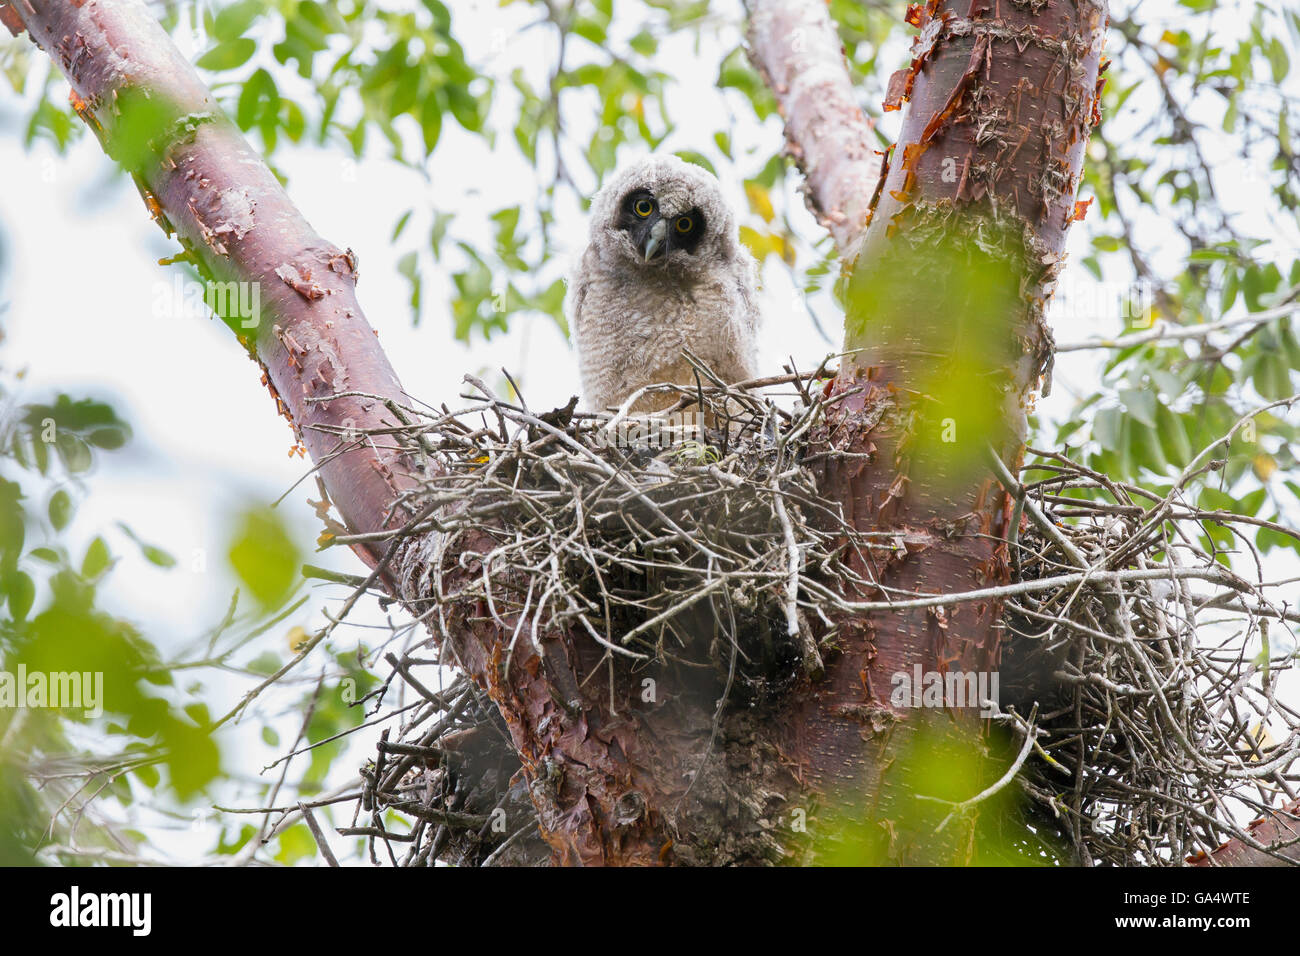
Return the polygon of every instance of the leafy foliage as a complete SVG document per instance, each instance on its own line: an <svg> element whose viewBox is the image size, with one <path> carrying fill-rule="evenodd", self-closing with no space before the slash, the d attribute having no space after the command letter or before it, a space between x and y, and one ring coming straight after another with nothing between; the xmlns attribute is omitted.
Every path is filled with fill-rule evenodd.
<svg viewBox="0 0 1300 956"><path fill-rule="evenodd" d="M0 424L0 738L0 861L13 866L54 859L70 864L96 858L130 860L151 850L145 833L126 824L137 804L203 825L211 799L229 786L228 740L206 701L226 698L217 672L259 681L280 669L287 657L267 647L265 635L303 611L300 536L275 513L258 507L231 516L227 568L253 597L249 611L241 611L237 591L225 617L189 646L166 653L131 621L105 608L104 598L121 566L142 561L168 573L178 573L178 558L119 522L78 546L78 506L91 492L95 470L105 455L130 454L131 426L106 402L60 395L47 402L17 403L15 395L0 392L0 404L9 409ZM307 714L299 735L314 748L294 785L302 795L318 792L340 747L333 737L362 720L355 705L374 689L375 679L362 664L363 652L337 652L329 683L312 681L296 708ZM239 853L260 830L242 825L220 827L212 852L218 856ZM271 853L285 863L315 851L305 829L288 828ZM56 707L53 690L61 675L75 675L79 696ZM309 637L301 625L287 628L288 650L293 654ZM281 741L269 722L262 731L264 744L279 748ZM48 679L45 699L33 694L32 674ZM255 788L265 796L275 785L269 781Z"/></svg>
<svg viewBox="0 0 1300 956"><path fill-rule="evenodd" d="M124 447L131 430L106 402L58 395L53 402L12 407L0 430L0 596L6 603L0 617L0 665L14 697L2 712L5 746L0 758L0 788L6 808L0 840L0 858L10 864L30 862L33 848L67 838L69 820L59 818L57 801L71 796L63 777L85 775L85 784L106 789L121 808L129 806L141 790L164 789L182 802L203 791L220 773L220 752L207 732L208 721L201 707L187 706L157 650L130 622L102 609L100 593L120 560L104 537L96 534L83 549L73 550L66 538L88 475L100 455ZM121 850L135 839L95 813L82 832L82 846ZM58 674L79 675L77 698L56 708L52 687ZM123 534L140 545L147 560L163 566L175 560L122 526ZM48 676L50 694L44 701L32 696L37 685L20 681L20 675ZM99 737L117 744L91 750L89 742ZM19 696L33 706L14 708Z"/></svg>
<svg viewBox="0 0 1300 956"><path fill-rule="evenodd" d="M1295 314L1300 294L1300 166L1292 131L1296 84L1289 63L1300 40L1300 15L1261 3L1224 4L1213 0L1182 0L1175 15L1148 20L1146 10L1114 18L1109 51L1114 58L1104 94L1103 125L1095 131L1083 188L1095 196L1102 219L1091 232L1092 252L1081 261L1095 276L1124 291L1109 327L1135 338L1130 348L1119 337L1098 389L1082 397L1055 435L1057 445L1087 443L1089 465L1119 480L1131 480L1162 496L1191 460L1246 415L1254 417L1223 453L1223 467L1201 479L1201 504L1295 527L1300 488L1290 477L1296 465L1297 420L1292 406L1255 410L1295 395L1300 356ZM1300 540L1261 524L1252 543L1262 554L1283 546L1300 553ZM1183 327L1188 337L1142 341L1157 322ZM1243 547L1225 535L1224 548ZM1219 333L1206 327L1231 322ZM1238 27L1224 30L1229 14Z"/></svg>

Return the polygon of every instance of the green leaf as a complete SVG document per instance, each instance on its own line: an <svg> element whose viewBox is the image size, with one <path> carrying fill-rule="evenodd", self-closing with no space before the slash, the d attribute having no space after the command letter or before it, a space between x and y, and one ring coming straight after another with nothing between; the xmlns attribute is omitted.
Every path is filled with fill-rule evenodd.
<svg viewBox="0 0 1300 956"><path fill-rule="evenodd" d="M281 659L271 651L265 651L247 663L247 668L250 672L267 676L275 673L282 665Z"/></svg>
<svg viewBox="0 0 1300 956"><path fill-rule="evenodd" d="M38 437L34 437L32 443L33 461L39 473L43 476L48 473L49 461L49 445Z"/></svg>
<svg viewBox="0 0 1300 956"><path fill-rule="evenodd" d="M1278 37L1272 37L1265 50L1266 57L1269 61L1274 83L1281 84L1289 72L1289 59L1285 47Z"/></svg>
<svg viewBox="0 0 1300 956"><path fill-rule="evenodd" d="M432 14L436 31L443 33L449 33L451 26L451 15L447 7L438 0L422 0L423 4Z"/></svg>
<svg viewBox="0 0 1300 956"><path fill-rule="evenodd" d="M31 577L21 570L10 573L5 583L5 590L7 591L10 614L15 621L21 621L25 620L32 606L35 596L35 586Z"/></svg>
<svg viewBox="0 0 1300 956"><path fill-rule="evenodd" d="M59 432L55 442L56 450L66 470L71 474L86 472L91 466L93 462L91 451L86 443L76 436L67 431Z"/></svg>
<svg viewBox="0 0 1300 956"><path fill-rule="evenodd" d="M319 852L315 841L308 828L302 824L298 824L281 831L278 835L279 847L273 858L281 864L290 865L302 860L312 858Z"/></svg>
<svg viewBox="0 0 1300 956"><path fill-rule="evenodd" d="M192 796L201 790L216 777L220 769L219 752L209 733L204 728L194 727L175 718L165 721L160 733L160 739L167 752L166 764L168 768L171 784L182 798Z"/></svg>
<svg viewBox="0 0 1300 956"><path fill-rule="evenodd" d="M176 559L168 552L144 541L128 526L122 522L117 522L118 526L140 549L143 556L151 563L163 568L170 568L176 565Z"/></svg>
<svg viewBox="0 0 1300 956"><path fill-rule="evenodd" d="M477 132L481 130L486 113L487 99L470 95L463 87L448 87L447 89L451 111L457 122L466 130L470 132Z"/></svg>
<svg viewBox="0 0 1300 956"><path fill-rule="evenodd" d="M404 254L397 262L397 272L407 279L410 289L409 303L411 310L413 326L418 326L420 322L422 291L422 278L420 274L418 256L417 252L413 250Z"/></svg>
<svg viewBox="0 0 1300 956"><path fill-rule="evenodd" d="M240 38L219 43L198 58L195 65L208 71L219 72L237 68L247 62L256 50L256 42L248 38Z"/></svg>
<svg viewBox="0 0 1300 956"><path fill-rule="evenodd" d="M1254 386L1264 398L1270 401L1280 400L1294 394L1290 381L1289 364L1279 352L1261 352L1252 379Z"/></svg>
<svg viewBox="0 0 1300 956"><path fill-rule="evenodd" d="M258 509L246 513L239 519L236 532L228 551L228 559L234 572L265 610L282 604L298 581L302 555L278 515L268 509Z"/></svg>
<svg viewBox="0 0 1300 956"><path fill-rule="evenodd" d="M160 773L155 765L146 763L136 767L131 771L140 782L149 789L156 789L161 779Z"/></svg>
<svg viewBox="0 0 1300 956"><path fill-rule="evenodd" d="M1248 516L1257 516L1267 498L1268 488L1260 488L1240 498L1237 507L1237 513Z"/></svg>
<svg viewBox="0 0 1300 956"><path fill-rule="evenodd" d="M630 47L640 55L648 57L653 55L658 50L658 40L653 33L647 30L642 30L631 38L628 42Z"/></svg>
<svg viewBox="0 0 1300 956"><path fill-rule="evenodd" d="M1130 427L1131 457L1156 474L1165 474L1169 469L1169 464L1163 452L1163 448L1156 430L1150 425L1135 419Z"/></svg>
<svg viewBox="0 0 1300 956"><path fill-rule="evenodd" d="M421 105L419 119L426 156L432 154L435 149L440 137L442 125L442 107L438 97L431 92L425 96Z"/></svg>
<svg viewBox="0 0 1300 956"><path fill-rule="evenodd" d="M64 490L60 489L54 493L49 502L48 512L51 523L56 530L63 530L70 522L73 512L73 503L70 495Z"/></svg>
<svg viewBox="0 0 1300 956"><path fill-rule="evenodd" d="M140 547L143 555L149 562L163 568L170 568L175 566L177 562L175 558L168 552L155 546L141 543Z"/></svg>
<svg viewBox="0 0 1300 956"><path fill-rule="evenodd" d="M1230 266L1225 269L1223 287L1220 302L1220 311L1225 314L1235 302L1239 291L1239 274L1237 269Z"/></svg>
<svg viewBox="0 0 1300 956"><path fill-rule="evenodd" d="M97 536L91 543L87 550L82 562L81 573L84 578L92 580L99 577L110 565L112 561L107 545L102 537Z"/></svg>
<svg viewBox="0 0 1300 956"><path fill-rule="evenodd" d="M1111 406L1099 410L1094 421L1092 429L1093 438L1100 444L1103 449L1113 449L1119 447L1123 420L1122 412L1118 408Z"/></svg>
<svg viewBox="0 0 1300 956"><path fill-rule="evenodd" d="M1182 418L1162 402L1157 408L1157 426L1162 449L1167 459L1180 468L1185 467L1195 455Z"/></svg>
<svg viewBox="0 0 1300 956"><path fill-rule="evenodd" d="M128 434L123 428L102 428L92 432L86 437L90 444L106 450L115 450L122 447L128 439Z"/></svg>
<svg viewBox="0 0 1300 956"><path fill-rule="evenodd" d="M245 82L237 103L236 112L236 120L241 129L247 131L257 124L268 119L273 123L278 116L280 105L279 93L274 80L268 71L259 67Z"/></svg>
<svg viewBox="0 0 1300 956"><path fill-rule="evenodd" d="M1173 372L1162 368L1152 368L1149 373L1151 377L1168 400L1173 401L1180 397L1184 392L1186 387L1182 378Z"/></svg>
<svg viewBox="0 0 1300 956"><path fill-rule="evenodd" d="M1201 491L1198 497L1198 505L1204 510L1220 510L1235 513L1238 506L1237 500L1232 496L1213 487L1205 486Z"/></svg>
<svg viewBox="0 0 1300 956"><path fill-rule="evenodd" d="M433 223L430 233L430 246L436 259L441 257L442 244L446 237L450 226L454 218L454 214L435 210Z"/></svg>
<svg viewBox="0 0 1300 956"><path fill-rule="evenodd" d="M264 10L264 0L241 0L221 9L216 15L212 29L213 36L220 41L230 41L241 37Z"/></svg>
<svg viewBox="0 0 1300 956"><path fill-rule="evenodd" d="M389 241L395 241L401 235L413 214L413 209L409 209L401 215L395 225Z"/></svg>
<svg viewBox="0 0 1300 956"><path fill-rule="evenodd" d="M395 117L409 112L416 104L420 93L421 74L418 65L407 65L402 70L393 85L392 96L388 108L390 116Z"/></svg>
<svg viewBox="0 0 1300 956"><path fill-rule="evenodd" d="M701 167L707 170L716 176L717 172L710 160L702 154L691 150L678 150L674 154L679 158L687 162Z"/></svg>
<svg viewBox="0 0 1300 956"><path fill-rule="evenodd" d="M1288 548L1300 555L1300 541L1296 536L1285 534L1270 528L1260 528L1256 536L1256 545L1262 552L1267 553L1275 548ZM1274 515L1271 520L1278 524L1285 524L1285 519L1279 515Z"/></svg>
<svg viewBox="0 0 1300 956"><path fill-rule="evenodd" d="M576 20L572 28L573 32L587 40L597 47L604 47L606 43L606 33L605 24L590 18L581 17Z"/></svg>
<svg viewBox="0 0 1300 956"><path fill-rule="evenodd" d="M1144 425L1152 426L1156 424L1156 394L1148 389L1122 389L1119 394L1121 401L1131 416Z"/></svg>

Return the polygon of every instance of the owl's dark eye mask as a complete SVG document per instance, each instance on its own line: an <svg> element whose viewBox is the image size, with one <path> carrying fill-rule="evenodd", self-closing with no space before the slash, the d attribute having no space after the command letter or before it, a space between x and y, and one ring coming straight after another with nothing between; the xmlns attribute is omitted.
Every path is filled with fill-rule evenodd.
<svg viewBox="0 0 1300 956"><path fill-rule="evenodd" d="M640 189L631 192L623 199L617 227L628 233L635 247L644 255L648 248L650 253L645 260L660 259L675 249L693 253L704 234L706 224L698 207L670 220L663 219L654 196L648 190ZM660 221L664 224L657 230L661 239L652 243L652 232Z"/></svg>

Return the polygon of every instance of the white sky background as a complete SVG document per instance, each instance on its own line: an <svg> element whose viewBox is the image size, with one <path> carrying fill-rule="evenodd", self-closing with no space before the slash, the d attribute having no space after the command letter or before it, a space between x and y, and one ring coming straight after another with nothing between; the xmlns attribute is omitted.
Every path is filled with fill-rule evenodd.
<svg viewBox="0 0 1300 956"><path fill-rule="evenodd" d="M62 158L43 141L24 151L17 126L29 106L0 95L0 233L8 248L9 280L0 287L4 333L0 362L6 372L27 369L22 400L48 399L57 390L105 397L133 427L136 435L127 450L104 455L67 537L75 557L101 532L121 561L100 594L106 607L134 621L166 651L187 643L221 618L235 583L221 572L229 515L251 501L272 502L303 475L304 462L287 456L293 437L259 382L260 373L217 319L155 315L155 301L180 272L155 263L179 249L150 222L134 189L86 135ZM529 169L506 133L495 152L480 137L464 134L448 116L427 177L384 159L388 146L372 135L370 156L354 165L342 150L282 145L274 160L288 177L290 194L320 235L361 257L360 301L408 392L426 401L454 403L464 373L509 367L533 407L559 406L577 391L577 359L549 317L516 317L509 333L467 346L453 340L448 305L450 278L426 272L424 322L412 328L406 283L394 265L413 237L427 236L431 208L460 212L454 231L464 234L467 222L484 221L478 240L488 244L487 214L520 202L528 208L551 169ZM737 1L696 51L685 36L665 41L655 62L678 77L668 108L678 127L663 148L713 153L712 132L730 127L739 152L752 148L751 176L783 144L779 120L758 126L746 106L713 93L719 59L739 42L741 12ZM539 88L553 64L556 37L550 28L517 29L538 19L533 8L477 0L453 3L454 29L473 65L500 78L492 122L503 129L517 109L509 71L523 65ZM809 369L830 350L795 301L786 269L770 259L764 275L763 365L776 372L788 355ZM1064 420L1074 397L1096 389L1103 354L1075 353L1058 359L1054 393L1039 409L1049 419ZM1058 302L1052 313L1058 342L1122 331L1117 314ZM1263 180L1244 165L1224 203L1241 211L1244 230L1265 235ZM225 762L246 777L280 754L257 740L258 728L245 721ZM553 233L575 256L586 243L586 222L578 204L560 202ZM178 557L180 566L166 571L149 566L113 524L119 520ZM316 491L308 481L279 506L309 544L318 530L304 499ZM288 627L321 625L318 600L258 643L286 658ZM791 178L782 205L807 238L820 236ZM565 119L577 143L586 142L593 120L575 94L565 100ZM356 735L354 748L335 763L339 779L346 779L372 748L377 732ZM1076 264L1062 282L1079 300L1101 301L1105 295ZM167 851L185 856L210 848L214 833L200 828L193 838L166 837ZM1074 257L1087 254L1096 211L1070 233ZM350 553L336 550L310 560L354 573L362 569ZM1169 226L1152 210L1138 219L1139 238L1157 237ZM229 680L212 709L223 713L247 685ZM397 217L413 206L417 213L399 245L389 243ZM888 69L903 65L911 31L899 32L895 55L881 57ZM288 94L308 103L285 68L266 64ZM840 317L828 298L814 305L835 337ZM567 164L584 188L596 186L575 152ZM285 743L297 733L297 714L276 721ZM1226 3L1219 19L1226 33L1244 21ZM737 210L746 209L740 182L723 182ZM1176 7L1163 0L1143 4L1144 19ZM356 613L357 622L384 623L377 607ZM207 572L195 573L190 563L195 552L207 552ZM1276 578L1295 573L1295 560L1280 558ZM1174 273L1178 267L1156 254L1157 272ZM581 62L585 41L576 40L569 63ZM1232 163L1233 145L1224 138L1220 160ZM333 639L345 647L358 631L341 631ZM886 133L896 133L898 113L885 120Z"/></svg>

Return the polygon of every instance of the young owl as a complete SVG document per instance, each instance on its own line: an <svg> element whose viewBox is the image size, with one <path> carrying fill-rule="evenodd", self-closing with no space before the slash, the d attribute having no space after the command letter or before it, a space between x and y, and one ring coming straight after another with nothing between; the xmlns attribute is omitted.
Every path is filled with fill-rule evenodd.
<svg viewBox="0 0 1300 956"><path fill-rule="evenodd" d="M695 384L696 376L682 349L688 349L725 381L733 383L756 377L756 336L758 324L755 261L738 239L736 222L721 193L717 180L707 171L670 155L647 158L614 176L595 196L591 208L589 244L568 283L568 309L576 335L585 404L594 411L617 407L638 388L655 383ZM645 396L632 407L637 411L654 411L672 403L676 396Z"/></svg>

